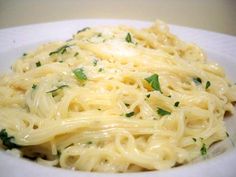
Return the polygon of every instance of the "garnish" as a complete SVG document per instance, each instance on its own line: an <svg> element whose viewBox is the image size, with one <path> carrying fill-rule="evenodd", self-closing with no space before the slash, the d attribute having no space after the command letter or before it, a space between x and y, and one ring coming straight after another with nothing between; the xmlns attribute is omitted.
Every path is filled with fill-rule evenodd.
<svg viewBox="0 0 236 177"><path fill-rule="evenodd" d="M153 89L161 92L162 93L160 86L159 80L159 76L157 74L153 74L153 75L147 78L144 79L150 84Z"/></svg>
<svg viewBox="0 0 236 177"><path fill-rule="evenodd" d="M176 102L175 102L174 106L177 107L178 107L180 102L178 101Z"/></svg>
<svg viewBox="0 0 236 177"><path fill-rule="evenodd" d="M150 94L147 94L146 97L149 98L150 96Z"/></svg>
<svg viewBox="0 0 236 177"><path fill-rule="evenodd" d="M226 131L226 136L229 137L229 133L227 132Z"/></svg>
<svg viewBox="0 0 236 177"><path fill-rule="evenodd" d="M209 81L207 81L206 84L205 89L207 89L211 86L211 82Z"/></svg>
<svg viewBox="0 0 236 177"><path fill-rule="evenodd" d="M32 86L32 90L33 88L35 90L37 86L38 85L33 84Z"/></svg>
<svg viewBox="0 0 236 177"><path fill-rule="evenodd" d="M49 53L50 56L56 54L60 54L58 53L64 54L66 51L68 47L73 46L71 45L65 45L61 47L54 51Z"/></svg>
<svg viewBox="0 0 236 177"><path fill-rule="evenodd" d="M87 76L84 74L84 70L82 68L78 68L74 70L73 71L73 72L77 78L78 79L82 81L87 80Z"/></svg>
<svg viewBox="0 0 236 177"><path fill-rule="evenodd" d="M82 29L78 31L77 30L77 34L78 34L85 31L90 29L90 27L86 27Z"/></svg>
<svg viewBox="0 0 236 177"><path fill-rule="evenodd" d="M132 117L134 114L134 112L128 112L130 113L126 113L125 116L128 117Z"/></svg>
<svg viewBox="0 0 236 177"><path fill-rule="evenodd" d="M192 138L195 143L197 140L196 138Z"/></svg>
<svg viewBox="0 0 236 177"><path fill-rule="evenodd" d="M74 54L74 58L75 57L80 54L77 52Z"/></svg>
<svg viewBox="0 0 236 177"><path fill-rule="evenodd" d="M92 141L88 141L89 142L85 143L89 145L92 144Z"/></svg>
<svg viewBox="0 0 236 177"><path fill-rule="evenodd" d="M41 62L39 61L37 62L36 63L36 67L40 67L41 66Z"/></svg>
<svg viewBox="0 0 236 177"><path fill-rule="evenodd" d="M61 155L61 151L59 150L57 150L57 156L60 157Z"/></svg>
<svg viewBox="0 0 236 177"><path fill-rule="evenodd" d="M45 93L51 93L54 98L57 94L57 91L65 87L70 87L67 85L60 85L62 86L58 86L57 88L47 92Z"/></svg>
<svg viewBox="0 0 236 177"><path fill-rule="evenodd" d="M195 78L193 78L193 80L196 85L200 85L202 82L201 78L197 77Z"/></svg>
<svg viewBox="0 0 236 177"><path fill-rule="evenodd" d="M103 70L103 68L99 68L98 72L102 72Z"/></svg>
<svg viewBox="0 0 236 177"><path fill-rule="evenodd" d="M7 134L6 129L2 129L0 132L0 138L2 141L3 145L7 147L9 149L16 148L20 147L20 146L12 142L11 140L15 139L14 138L13 136L8 136L8 132Z"/></svg>
<svg viewBox="0 0 236 177"><path fill-rule="evenodd" d="M125 106L128 107L130 106L130 104L126 103L125 102Z"/></svg>
<svg viewBox="0 0 236 177"><path fill-rule="evenodd" d="M27 56L27 53L23 53L23 56Z"/></svg>
<svg viewBox="0 0 236 177"><path fill-rule="evenodd" d="M125 37L126 42L130 43L134 43L132 41L131 34L129 33L127 33L126 39Z"/></svg>
<svg viewBox="0 0 236 177"><path fill-rule="evenodd" d="M98 61L99 60L94 59L93 62L93 66L96 66Z"/></svg>
<svg viewBox="0 0 236 177"><path fill-rule="evenodd" d="M205 144L204 142L200 150L202 156L206 155L207 153L207 149Z"/></svg>
<svg viewBox="0 0 236 177"><path fill-rule="evenodd" d="M158 108L157 113L161 116L170 115L172 113L170 112L169 112L161 108Z"/></svg>

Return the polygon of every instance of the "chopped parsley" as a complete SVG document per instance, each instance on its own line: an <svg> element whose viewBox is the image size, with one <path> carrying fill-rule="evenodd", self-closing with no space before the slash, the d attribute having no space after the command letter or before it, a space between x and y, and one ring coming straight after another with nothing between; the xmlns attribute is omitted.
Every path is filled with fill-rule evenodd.
<svg viewBox="0 0 236 177"><path fill-rule="evenodd" d="M93 66L96 66L98 61L99 60L94 59L93 62Z"/></svg>
<svg viewBox="0 0 236 177"><path fill-rule="evenodd" d="M66 52L67 48L68 48L73 45L65 45L61 47L54 51L49 53L49 56L56 54L60 54L58 53L64 54Z"/></svg>
<svg viewBox="0 0 236 177"><path fill-rule="evenodd" d="M211 82L209 81L207 81L206 84L205 89L207 89L211 86Z"/></svg>
<svg viewBox="0 0 236 177"><path fill-rule="evenodd" d="M57 156L60 157L61 155L61 151L59 150L57 150Z"/></svg>
<svg viewBox="0 0 236 177"><path fill-rule="evenodd" d="M58 86L57 88L47 92L45 93L51 93L54 98L57 94L57 90L58 91L63 88L66 87L70 87L67 85L60 85L62 86Z"/></svg>
<svg viewBox="0 0 236 177"><path fill-rule="evenodd" d="M20 146L16 144L11 141L12 140L15 138L12 136L8 136L8 132L7 134L6 129L2 129L0 132L0 138L2 141L3 145L7 147L8 149L17 148Z"/></svg>
<svg viewBox="0 0 236 177"><path fill-rule="evenodd" d="M170 112L169 112L161 108L158 108L157 113L161 116L170 115L172 113Z"/></svg>
<svg viewBox="0 0 236 177"><path fill-rule="evenodd" d="M65 61L60 60L59 63L63 63Z"/></svg>
<svg viewBox="0 0 236 177"><path fill-rule="evenodd" d="M27 56L27 53L23 53L23 56Z"/></svg>
<svg viewBox="0 0 236 177"><path fill-rule="evenodd" d="M177 107L178 107L180 102L178 101L176 102L175 102L174 106Z"/></svg>
<svg viewBox="0 0 236 177"><path fill-rule="evenodd" d="M126 103L125 102L125 106L128 107L130 106L130 104Z"/></svg>
<svg viewBox="0 0 236 177"><path fill-rule="evenodd" d="M196 138L192 138L192 139L195 143L197 140Z"/></svg>
<svg viewBox="0 0 236 177"><path fill-rule="evenodd" d="M134 112L128 112L130 113L126 113L125 116L128 117L132 117L134 114Z"/></svg>
<svg viewBox="0 0 236 177"><path fill-rule="evenodd" d="M74 70L73 71L73 72L77 78L78 79L82 81L83 81L87 80L87 76L84 74L84 70L82 68L78 68Z"/></svg>
<svg viewBox="0 0 236 177"><path fill-rule="evenodd" d="M33 90L34 88L34 91L37 87L37 85L33 84L32 87Z"/></svg>
<svg viewBox="0 0 236 177"><path fill-rule="evenodd" d="M150 96L150 94L147 94L146 97L149 98Z"/></svg>
<svg viewBox="0 0 236 177"><path fill-rule="evenodd" d="M36 67L40 67L41 66L41 62L39 61L35 63Z"/></svg>
<svg viewBox="0 0 236 177"><path fill-rule="evenodd" d="M203 84L202 83L202 82L201 78L197 77L195 78L193 78L194 83L197 85Z"/></svg>
<svg viewBox="0 0 236 177"><path fill-rule="evenodd" d="M85 31L90 29L90 27L86 27L82 29L78 31L77 30L77 34L78 34Z"/></svg>
<svg viewBox="0 0 236 177"><path fill-rule="evenodd" d="M229 133L227 132L226 131L226 136L229 137Z"/></svg>
<svg viewBox="0 0 236 177"><path fill-rule="evenodd" d="M89 145L92 144L92 141L89 141L85 144Z"/></svg>
<svg viewBox="0 0 236 177"><path fill-rule="evenodd" d="M153 89L161 92L162 93L159 80L159 76L157 74L153 74L153 75L147 78L144 79L150 84Z"/></svg>
<svg viewBox="0 0 236 177"><path fill-rule="evenodd" d="M74 54L74 58L75 57L80 54L77 52Z"/></svg>
<svg viewBox="0 0 236 177"><path fill-rule="evenodd" d="M99 68L98 72L102 72L103 70L103 68Z"/></svg>
<svg viewBox="0 0 236 177"><path fill-rule="evenodd" d="M126 42L130 43L134 43L132 41L132 38L130 33L127 33L126 39L125 37Z"/></svg>
<svg viewBox="0 0 236 177"><path fill-rule="evenodd" d="M202 156L206 155L207 153L207 149L205 144L204 142L200 150Z"/></svg>

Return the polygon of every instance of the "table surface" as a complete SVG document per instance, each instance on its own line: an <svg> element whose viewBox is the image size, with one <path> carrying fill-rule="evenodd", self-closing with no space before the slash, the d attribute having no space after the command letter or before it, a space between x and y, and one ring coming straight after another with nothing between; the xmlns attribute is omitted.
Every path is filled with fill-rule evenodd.
<svg viewBox="0 0 236 177"><path fill-rule="evenodd" d="M236 0L101 0L97 1L87 0L0 0L0 28L6 28L16 26L64 20L91 18L103 18L126 19L144 20L153 21L156 19L160 19L168 23L213 31L236 36Z"/></svg>

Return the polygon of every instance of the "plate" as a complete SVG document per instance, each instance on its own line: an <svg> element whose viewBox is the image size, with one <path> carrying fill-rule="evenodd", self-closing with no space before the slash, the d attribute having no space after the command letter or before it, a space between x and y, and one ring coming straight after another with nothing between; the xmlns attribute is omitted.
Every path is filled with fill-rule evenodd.
<svg viewBox="0 0 236 177"><path fill-rule="evenodd" d="M173 176L192 177L206 176L211 177L218 177L222 176L227 177L232 177L236 175L236 171L234 165L236 162L236 149L234 145L236 141L236 116L230 116L225 119L227 130L230 134L230 138L213 146L210 153L212 157L203 161L196 162L167 170L135 173L127 173L119 174L72 171L62 169L43 166L24 159L15 157L5 152L0 151L0 157L1 161L0 166L0 176L22 177L33 176L37 177L50 175L51 176L64 177L68 176L72 177L79 176L91 177L96 176L109 176L114 177L118 176L147 177L169 177ZM25 52L32 50L37 46L43 43L58 40L67 40L80 29L88 26L107 25L114 25L123 24L133 26L139 28L151 26L151 22L144 21L124 20L88 19L86 20L76 20L39 24L18 27L5 29L0 29L0 73L10 71L11 64ZM171 32L175 34L181 39L188 42L194 43L204 49L210 59L217 62L225 68L226 73L233 82L236 82L235 76L236 74L236 62L235 58L236 54L236 37L223 34L185 27L170 25Z"/></svg>

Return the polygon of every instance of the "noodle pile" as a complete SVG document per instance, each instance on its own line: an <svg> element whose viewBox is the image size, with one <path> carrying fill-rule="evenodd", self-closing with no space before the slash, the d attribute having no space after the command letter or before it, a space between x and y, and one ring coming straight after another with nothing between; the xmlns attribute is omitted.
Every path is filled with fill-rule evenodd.
<svg viewBox="0 0 236 177"><path fill-rule="evenodd" d="M217 64L208 62L206 56L200 48L192 44L185 43L169 32L167 25L162 22L158 21L150 27L145 29L137 29L125 26L85 28L74 35L72 39L65 42L53 42L42 45L34 51L23 55L12 67L13 72L0 76L0 126L2 141L2 147L14 150L21 156L35 160L39 163L63 168L86 171L115 172L122 172L166 169L178 165L187 163L200 156L205 156L210 145L226 137L226 131L223 120L226 111L233 113L234 109L232 102L236 101L236 87L228 81L222 68Z"/></svg>

